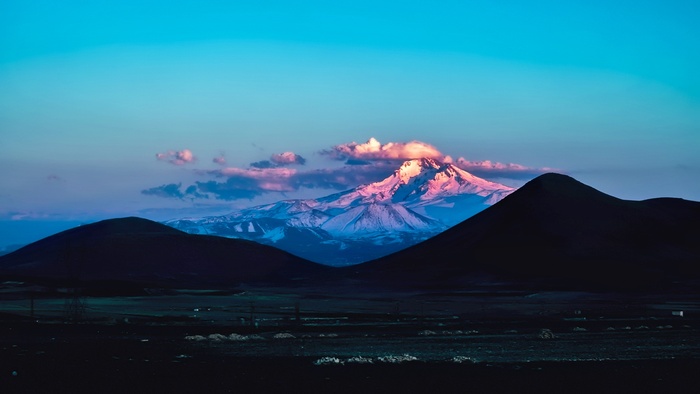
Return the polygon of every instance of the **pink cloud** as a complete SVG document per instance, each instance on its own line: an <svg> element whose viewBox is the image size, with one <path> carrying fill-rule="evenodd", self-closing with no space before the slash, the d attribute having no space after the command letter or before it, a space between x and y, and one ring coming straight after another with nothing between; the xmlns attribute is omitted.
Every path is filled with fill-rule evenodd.
<svg viewBox="0 0 700 394"><path fill-rule="evenodd" d="M227 167L222 169L209 172L215 175L230 176L240 176L255 179L285 178L289 178L297 172L295 169L285 168L280 167L276 168L253 168L245 169L233 167Z"/></svg>
<svg viewBox="0 0 700 394"><path fill-rule="evenodd" d="M514 163L509 163L493 162L489 160L479 161L471 161L461 157L454 162L451 157L447 156L445 161L450 162L460 168L479 176L494 176L510 178L529 178L546 172L559 171L548 167L538 168L530 167Z"/></svg>
<svg viewBox="0 0 700 394"><path fill-rule="evenodd" d="M411 141L406 143L400 142L391 142L382 144L374 138L370 138L367 142L360 144L353 142L334 146L329 150L320 152L328 155L332 158L339 160L351 159L362 160L379 160L383 159L400 160L404 160L420 158L425 158L442 159L443 155L438 149L431 145L420 141Z"/></svg>
<svg viewBox="0 0 700 394"><path fill-rule="evenodd" d="M292 164L297 164L301 165L305 164L306 160L302 157L292 152L286 152L279 154L273 154L270 160L274 163L279 165Z"/></svg>
<svg viewBox="0 0 700 394"><path fill-rule="evenodd" d="M285 152L280 154L273 154L270 158L270 160L264 160L256 162L251 163L250 166L252 167L261 169L274 168L292 164L299 165L304 165L306 161L303 157L292 152Z"/></svg>
<svg viewBox="0 0 700 394"><path fill-rule="evenodd" d="M531 169L527 167L519 164L511 163L506 164L498 162L493 162L489 160L479 161L470 161L460 156L455 163L458 167L465 169L471 168L500 170L506 170L521 171Z"/></svg>
<svg viewBox="0 0 700 394"><path fill-rule="evenodd" d="M280 167L276 168L253 168L245 169L233 167L228 167L219 170L209 171L208 173L218 176L241 181L240 184L246 184L249 188L252 184L256 188L262 191L292 191L296 189L289 180L298 173L295 169L284 168Z"/></svg>
<svg viewBox="0 0 700 394"><path fill-rule="evenodd" d="M165 153L156 153L156 159L162 161L166 161L172 164L177 165L182 165L192 163L197 160L189 149L184 149L180 151L169 150Z"/></svg>

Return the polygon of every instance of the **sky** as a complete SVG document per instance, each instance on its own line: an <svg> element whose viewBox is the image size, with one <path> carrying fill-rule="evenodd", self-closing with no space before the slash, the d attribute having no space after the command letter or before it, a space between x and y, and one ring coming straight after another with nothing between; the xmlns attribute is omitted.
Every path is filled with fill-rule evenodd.
<svg viewBox="0 0 700 394"><path fill-rule="evenodd" d="M544 171L562 172L615 197L636 200L657 197L676 197L700 201L700 3L694 1L434 1L270 2L236 1L62 1L6 0L0 2L0 246L28 242L75 225L107 218L136 215L157 220L214 214L282 199L317 197L386 177L397 162L420 154L450 161L485 178L516 187Z"/></svg>

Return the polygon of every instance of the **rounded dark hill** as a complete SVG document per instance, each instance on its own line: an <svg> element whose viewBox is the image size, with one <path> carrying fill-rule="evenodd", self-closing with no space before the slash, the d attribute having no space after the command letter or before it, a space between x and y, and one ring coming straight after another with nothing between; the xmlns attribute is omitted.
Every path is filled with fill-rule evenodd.
<svg viewBox="0 0 700 394"><path fill-rule="evenodd" d="M249 241L202 235L192 235L146 219L130 217L107 220L74 228L45 238L0 258L0 275L7 278L23 278L51 280L57 282L119 281L158 286L189 287L215 286L233 286L243 283L263 282L275 284L289 282L325 271L327 268L274 248Z"/></svg>
<svg viewBox="0 0 700 394"><path fill-rule="evenodd" d="M531 283L552 288L589 288L622 289L651 288L700 278L700 203L678 199L664 198L641 201L626 201L604 194L566 175L549 173L539 176L491 207L425 242L383 258L352 267L358 277L382 281L392 281L396 284L410 283L431 286L449 286L473 284L481 278Z"/></svg>

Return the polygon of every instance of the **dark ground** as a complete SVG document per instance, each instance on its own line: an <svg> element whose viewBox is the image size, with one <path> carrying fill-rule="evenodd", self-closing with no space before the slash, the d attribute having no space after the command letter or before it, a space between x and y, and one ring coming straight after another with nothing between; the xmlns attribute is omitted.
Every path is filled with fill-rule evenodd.
<svg viewBox="0 0 700 394"><path fill-rule="evenodd" d="M406 294L390 297L367 294L348 296L247 291L223 296L186 295L86 298L78 322L65 315L65 298L36 299L33 319L23 308L29 300L3 295L0 319L0 393L249 392L426 392L533 392L700 393L700 319L697 300L686 297L614 297L602 294L516 294L486 295ZM392 364L381 357L411 355L418 360ZM325 357L337 358L341 364L315 365ZM355 355L372 360L372 364L350 363ZM555 338L540 339L541 329L550 329ZM671 314L681 307L684 317Z"/></svg>

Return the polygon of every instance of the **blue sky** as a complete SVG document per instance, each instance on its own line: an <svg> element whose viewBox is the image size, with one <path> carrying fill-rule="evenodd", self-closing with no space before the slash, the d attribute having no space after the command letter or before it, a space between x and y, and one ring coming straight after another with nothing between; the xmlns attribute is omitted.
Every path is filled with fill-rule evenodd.
<svg viewBox="0 0 700 394"><path fill-rule="evenodd" d="M0 234L0 245L36 238L25 223L75 223L128 214L163 219L185 214L210 213L283 198L320 196L382 173L377 169L340 183L330 179L344 171L344 162L324 153L354 141L361 144L373 137L383 144L419 141L456 160L518 164L529 171L490 173L505 183L518 186L544 168L555 168L616 197L635 199L669 196L700 200L700 26L700 5L695 1L481 2L275 2L23 1L6 0L0 3ZM276 168L266 169L277 182L251 181L247 171L264 160ZM273 155L290 152L304 158L304 163L273 162ZM295 171L296 186L278 181L284 168ZM191 151L194 160L172 164L178 152Z"/></svg>

